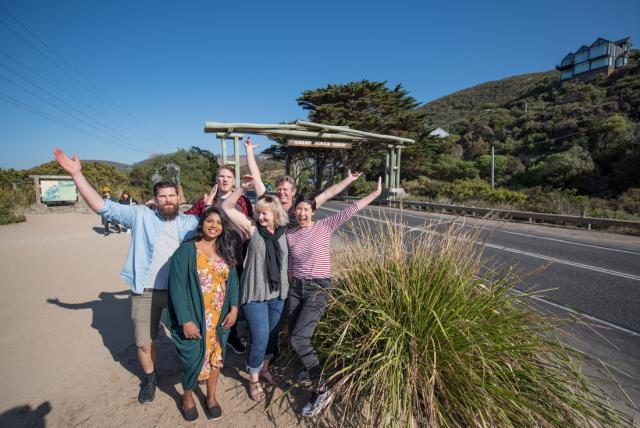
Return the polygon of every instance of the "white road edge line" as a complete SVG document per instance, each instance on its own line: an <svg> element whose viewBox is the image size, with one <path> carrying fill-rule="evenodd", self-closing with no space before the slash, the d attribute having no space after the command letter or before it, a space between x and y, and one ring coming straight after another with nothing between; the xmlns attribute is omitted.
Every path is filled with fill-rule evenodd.
<svg viewBox="0 0 640 428"><path fill-rule="evenodd" d="M562 239L546 237L518 232L509 231L501 229L497 229L497 232L511 234L540 239L554 241L578 246L582 246L616 252L628 253L629 254L640 255L640 252L613 248L601 246L582 243L573 241L563 240ZM435 220L426 216L420 216L413 214L408 214L404 211L401 215L405 216L423 220ZM462 224L465 222L455 220L452 222L458 224ZM478 227L467 223L465 224L469 225L473 227ZM376 206L376 208L388 208L386 207L380 207ZM499 221L497 220L491 220L494 221Z"/></svg>
<svg viewBox="0 0 640 428"><path fill-rule="evenodd" d="M522 255L549 261L556 263L580 268L633 280L636 281L640 281L640 276L612 270L595 266L570 261L540 254L525 251L513 248L482 242L474 241L476 245L484 246L490 248ZM357 217L381 223L387 223L385 221L361 214L357 214L353 217ZM437 233L426 230L422 227L408 227L406 231L419 231L425 233ZM324 207L319 208L335 212L341 211L335 209Z"/></svg>
<svg viewBox="0 0 640 428"><path fill-rule="evenodd" d="M528 295L527 297L548 305L588 319L606 326L613 329L635 336L640 336L640 333L630 329L611 323L607 321L585 313L576 310L547 300L537 296ZM381 220L357 214L355 216L378 222L384 222ZM336 212L341 211L325 207L321 207L320 209ZM424 232L424 229L413 227L408 231L416 230L420 230ZM520 291L513 288L513 291L519 294L524 294Z"/></svg>
<svg viewBox="0 0 640 428"><path fill-rule="evenodd" d="M552 302L541 297L528 295L527 297L550 306L569 312L577 316L589 319L596 322L604 325L610 328L618 330L634 336L640 336L640 333L618 325L609 322L596 317L576 310L557 303ZM526 294L516 289L513 289L514 292L520 294Z"/></svg>

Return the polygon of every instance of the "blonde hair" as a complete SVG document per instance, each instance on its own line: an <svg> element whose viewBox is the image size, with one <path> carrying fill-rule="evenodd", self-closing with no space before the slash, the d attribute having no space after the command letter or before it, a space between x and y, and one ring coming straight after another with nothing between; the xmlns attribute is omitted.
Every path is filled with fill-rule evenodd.
<svg viewBox="0 0 640 428"><path fill-rule="evenodd" d="M255 206L255 211L257 212L262 210L262 209L271 211L274 216L274 222L276 227L283 227L287 225L289 221L289 217L287 211L283 207L281 203L278 198L271 195L265 195L261 196Z"/></svg>
<svg viewBox="0 0 640 428"><path fill-rule="evenodd" d="M229 164L223 164L225 165L221 165L216 171L216 176L217 176L220 170L224 169L229 171L235 178L235 168L233 165Z"/></svg>

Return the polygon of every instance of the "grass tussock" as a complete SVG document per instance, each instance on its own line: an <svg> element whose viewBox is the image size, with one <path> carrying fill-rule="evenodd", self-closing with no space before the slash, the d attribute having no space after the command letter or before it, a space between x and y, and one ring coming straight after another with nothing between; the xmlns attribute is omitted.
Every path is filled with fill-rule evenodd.
<svg viewBox="0 0 640 428"><path fill-rule="evenodd" d="M613 409L603 393L581 374L578 353L556 340L556 326L550 318L529 310L525 296L511 292L517 278L508 272L490 273L483 264L477 238L462 227L452 226L441 232L423 233L410 239L402 227L389 222L363 234L368 238L346 236L337 256L337 275L334 281L330 306L316 333L316 340L325 360L337 395L343 407L343 421L360 426L538 426L573 427L625 425L625 417Z"/></svg>

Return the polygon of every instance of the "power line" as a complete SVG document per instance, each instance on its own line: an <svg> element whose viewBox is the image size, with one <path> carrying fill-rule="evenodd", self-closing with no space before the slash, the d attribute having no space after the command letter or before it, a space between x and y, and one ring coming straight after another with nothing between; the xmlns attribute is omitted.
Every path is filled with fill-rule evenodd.
<svg viewBox="0 0 640 428"><path fill-rule="evenodd" d="M1 20L0 22L18 37L37 51L55 65L73 80L96 94L100 97L113 108L118 111L126 117L133 123L139 127L146 130L149 134L170 144L168 140L156 134L138 120L130 113L125 109L114 101L94 84L83 74L73 66L38 36L16 17L4 7L0 4L1 9L23 28L34 38L39 41L42 45L56 56L61 62L83 79L86 83L82 82L76 78L33 44L11 28L8 24Z"/></svg>
<svg viewBox="0 0 640 428"><path fill-rule="evenodd" d="M101 127L105 129L99 131L111 134L110 136L129 143L134 146L143 150L147 149L135 141L113 129L110 128L93 118L44 88L22 75L11 68L0 62L0 66L8 70L53 98L57 100L83 116L94 122ZM4 76L0 75L0 77L29 93L41 99L59 110L92 127L94 126L53 104L36 94Z"/></svg>
<svg viewBox="0 0 640 428"><path fill-rule="evenodd" d="M88 104L87 104L71 93L65 90L44 76L9 54L0 48L0 53L4 55L14 62L55 88L61 93L68 96L73 99L85 108L90 110L106 120L140 137L145 138L139 131L128 127L112 118Z"/></svg>
<svg viewBox="0 0 640 428"><path fill-rule="evenodd" d="M0 78L5 80L9 82L23 90L28 93L43 101L51 106L81 122L91 128L94 128L93 125L83 119L72 113L52 103L43 97L28 89L16 82L0 74ZM141 151L146 152L140 148L136 148ZM129 148L134 148L131 146L125 146ZM104 133L106 131L98 130ZM116 138L122 140L122 139L116 136ZM109 137L114 138L111 134Z"/></svg>
<svg viewBox="0 0 640 428"><path fill-rule="evenodd" d="M0 96L4 101L17 107L49 120L62 126L79 132L97 139L119 146L128 150L149 154L150 153L125 146L115 141L107 139L101 136L77 127L75 125L58 118L52 115L45 113L38 109L12 97L4 93L0 92Z"/></svg>

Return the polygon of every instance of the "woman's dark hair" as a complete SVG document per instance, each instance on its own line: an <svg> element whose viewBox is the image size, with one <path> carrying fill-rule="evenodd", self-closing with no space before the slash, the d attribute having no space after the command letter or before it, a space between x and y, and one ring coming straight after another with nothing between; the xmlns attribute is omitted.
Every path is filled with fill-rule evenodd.
<svg viewBox="0 0 640 428"><path fill-rule="evenodd" d="M238 234L232 226L226 214L222 210L214 206L212 206L205 209L205 211L201 214L193 239L199 242L203 237L202 229L204 222L211 214L215 213L219 215L223 229L222 233L216 240L215 246L217 254L230 266L236 265L238 261L236 254L240 244L240 238Z"/></svg>
<svg viewBox="0 0 640 428"><path fill-rule="evenodd" d="M317 211L316 210L316 201L314 196L308 193L305 193L298 197L295 202L294 209L301 203L306 203L310 205L313 212Z"/></svg>

